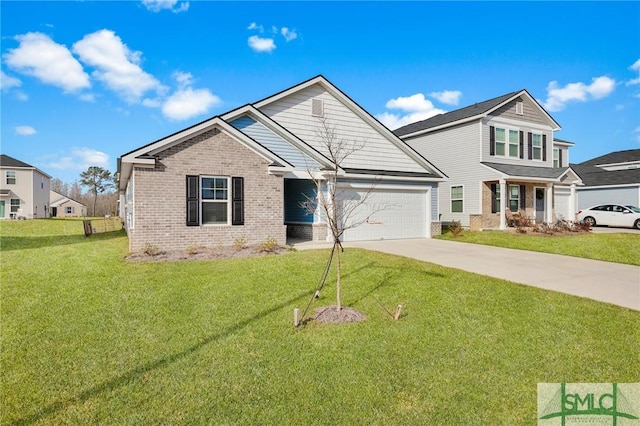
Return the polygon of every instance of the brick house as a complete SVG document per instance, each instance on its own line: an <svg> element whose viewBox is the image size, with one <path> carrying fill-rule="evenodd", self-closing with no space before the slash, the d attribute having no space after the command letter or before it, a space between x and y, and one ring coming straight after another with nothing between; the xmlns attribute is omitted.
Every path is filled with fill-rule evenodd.
<svg viewBox="0 0 640 426"><path fill-rule="evenodd" d="M271 237L284 245L288 237L325 241L328 237L327 227L320 212L310 213L299 204L327 189L322 184L322 174L332 167L326 147L317 132L322 122L329 123L337 139L357 139L363 146L340 165L338 184L349 199L358 199L366 192L372 202L361 205L351 219L364 224L345 233L343 238L348 241L367 239L425 237L440 231L437 206L438 184L444 177L432 164L411 148L322 76L318 76L267 98L209 119L125 154L118 159L119 212L129 236L131 252L151 245L163 249L183 249L193 246L209 247L229 245L242 238L249 244L257 244ZM386 207L375 210L372 205Z"/></svg>

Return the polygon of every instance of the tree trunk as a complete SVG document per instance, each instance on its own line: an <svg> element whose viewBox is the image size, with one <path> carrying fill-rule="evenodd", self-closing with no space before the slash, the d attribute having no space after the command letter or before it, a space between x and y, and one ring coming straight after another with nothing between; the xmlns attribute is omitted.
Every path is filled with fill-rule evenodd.
<svg viewBox="0 0 640 426"><path fill-rule="evenodd" d="M336 304L336 310L339 311L341 310L341 253L341 249L339 246L336 253L337 254L336 273L336 293L337 297Z"/></svg>

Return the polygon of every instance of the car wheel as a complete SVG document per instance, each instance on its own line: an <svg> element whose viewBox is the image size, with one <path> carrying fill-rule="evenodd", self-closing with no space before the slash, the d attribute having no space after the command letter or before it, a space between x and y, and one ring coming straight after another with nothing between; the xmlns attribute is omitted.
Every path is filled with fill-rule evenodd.
<svg viewBox="0 0 640 426"><path fill-rule="evenodd" d="M588 216L584 218L584 223L585 223L591 227L592 227L596 226L596 222L594 218L590 216Z"/></svg>
<svg viewBox="0 0 640 426"><path fill-rule="evenodd" d="M640 219L639 219L635 221L634 226L635 228L640 230Z"/></svg>

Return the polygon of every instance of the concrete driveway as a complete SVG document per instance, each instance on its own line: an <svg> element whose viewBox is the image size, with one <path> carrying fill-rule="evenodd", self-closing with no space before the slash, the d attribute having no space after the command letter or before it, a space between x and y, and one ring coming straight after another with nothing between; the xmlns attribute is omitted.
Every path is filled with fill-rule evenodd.
<svg viewBox="0 0 640 426"><path fill-rule="evenodd" d="M404 239L345 243L344 247L356 247L398 255L519 283L596 300L640 311L640 267L566 256L494 247L469 243L446 241L435 239ZM323 247L316 244L307 245L301 244L295 247L301 249Z"/></svg>

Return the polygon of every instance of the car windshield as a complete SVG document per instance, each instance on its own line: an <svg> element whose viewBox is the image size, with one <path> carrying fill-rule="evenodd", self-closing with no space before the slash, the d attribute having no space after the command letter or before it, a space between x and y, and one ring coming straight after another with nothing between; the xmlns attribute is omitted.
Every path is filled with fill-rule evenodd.
<svg viewBox="0 0 640 426"><path fill-rule="evenodd" d="M640 208L630 205L626 205L625 207L636 213L640 213Z"/></svg>

